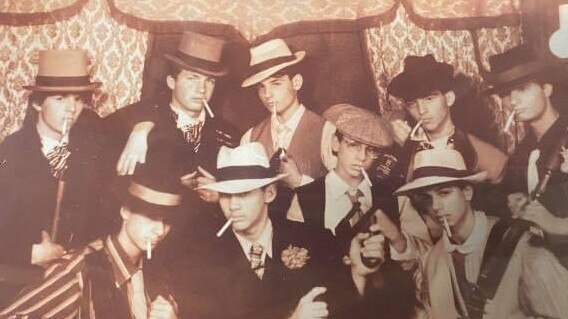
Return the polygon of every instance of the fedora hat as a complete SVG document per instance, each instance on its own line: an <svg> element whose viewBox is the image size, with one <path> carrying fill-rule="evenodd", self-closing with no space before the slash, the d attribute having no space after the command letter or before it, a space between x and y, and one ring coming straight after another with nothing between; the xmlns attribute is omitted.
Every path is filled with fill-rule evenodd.
<svg viewBox="0 0 568 319"><path fill-rule="evenodd" d="M323 117L335 125L338 131L350 138L364 144L379 148L391 147L394 141L391 127L388 122L378 116L378 115L367 110L347 103L332 105L323 113Z"/></svg>
<svg viewBox="0 0 568 319"><path fill-rule="evenodd" d="M131 208L136 213L151 216L159 216L179 211L182 201L183 187L180 180L182 166L179 162L175 161L170 157L162 156L162 160L152 160L138 167L133 175L131 176L118 179L115 185L115 190L123 204Z"/></svg>
<svg viewBox="0 0 568 319"><path fill-rule="evenodd" d="M389 84L387 89L389 94L403 99L406 101L411 101L428 95L435 91L441 91L443 94L453 89L454 69L452 65L441 62L437 62L431 54L424 56L407 56L404 61L404 71L394 77Z"/></svg>
<svg viewBox="0 0 568 319"><path fill-rule="evenodd" d="M540 59L532 47L527 44L522 44L506 51L500 54L494 55L489 57L489 63L492 71L484 75L484 78L491 87L487 92L490 94L507 92L513 88L533 79L537 79L554 82L559 81L562 77L561 69Z"/></svg>
<svg viewBox="0 0 568 319"><path fill-rule="evenodd" d="M184 32L178 48L174 54L169 53L165 53L164 56L169 62L183 69L214 77L223 76L228 73L228 69L221 61L222 54L225 43L222 39L192 32Z"/></svg>
<svg viewBox="0 0 568 319"><path fill-rule="evenodd" d="M427 149L416 153L414 158L413 175L413 180L399 188L394 193L398 195L405 194L412 191L426 187L457 181L466 181L474 183L478 183L484 181L488 175L485 171L476 173L472 173L467 169L462 155L458 151L450 149Z"/></svg>
<svg viewBox="0 0 568 319"><path fill-rule="evenodd" d="M247 192L270 184L284 177L286 174L276 174L274 170L270 168L269 160L266 154L264 147L259 142L254 142L241 145L233 149L223 146L221 148L218 155L217 166L218 169L216 178L218 182L198 187L201 189L207 189L223 193L233 194Z"/></svg>
<svg viewBox="0 0 568 319"><path fill-rule="evenodd" d="M62 50L43 50L39 52L38 68L38 72L33 85L24 86L25 89L47 92L79 92L92 91L100 86L102 82L91 82L88 72L88 66L89 62L86 51L82 50L71 50L66 49Z"/></svg>
<svg viewBox="0 0 568 319"><path fill-rule="evenodd" d="M251 60L247 78L241 84L242 87L248 87L258 83L268 78L272 75L285 68L298 63L304 59L306 52L302 51L292 52L284 40L278 38L270 40L250 49Z"/></svg>

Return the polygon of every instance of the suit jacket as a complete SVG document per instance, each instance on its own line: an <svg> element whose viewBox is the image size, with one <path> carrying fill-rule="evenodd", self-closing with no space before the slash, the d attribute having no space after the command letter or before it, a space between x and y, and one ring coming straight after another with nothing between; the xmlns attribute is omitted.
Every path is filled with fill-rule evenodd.
<svg viewBox="0 0 568 319"><path fill-rule="evenodd" d="M357 318L375 318L380 317L396 319L401 318L410 318L414 311L414 284L409 275L402 270L398 264L388 259L381 267L380 272L370 277L371 288L367 290L362 302L350 311L350 317ZM321 229L324 229L326 185L324 176L310 183L297 188L296 191L305 223ZM372 207L381 208L394 223L400 226L398 215L397 201L390 186L374 180L371 189L373 200ZM345 246L345 243L336 242L338 247Z"/></svg>
<svg viewBox="0 0 568 319"><path fill-rule="evenodd" d="M56 199L58 180L51 175L48 162L41 150L41 142L34 123L24 125L21 130L7 137L0 146L0 263L21 267L30 266L32 245L41 242L41 230L51 231ZM61 209L61 218L57 242L68 249L84 244L100 235L108 225L110 217L101 213L101 208L107 187L104 172L104 150L105 140L101 130L100 117L90 110L84 110L70 131L68 169L66 173L66 182Z"/></svg>
<svg viewBox="0 0 568 319"><path fill-rule="evenodd" d="M178 282L178 298L184 318L286 318L292 313L300 299L315 286L325 286L329 289L324 296L333 312L353 301L357 293L349 275L342 266L339 251L335 249L331 233L327 231L317 230L300 223L284 221L273 223L273 258L266 257L264 274L262 281L250 268L250 263L233 232L228 231L214 243L215 254L201 267L190 270L186 268L179 271ZM281 259L282 252L291 246L308 249L309 260L299 269L289 269ZM180 280L184 275L186 280ZM188 275L194 278L188 279Z"/></svg>

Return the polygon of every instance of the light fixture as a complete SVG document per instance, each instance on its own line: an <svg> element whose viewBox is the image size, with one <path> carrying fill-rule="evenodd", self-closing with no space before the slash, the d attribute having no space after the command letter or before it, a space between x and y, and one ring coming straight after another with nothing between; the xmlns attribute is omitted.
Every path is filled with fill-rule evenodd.
<svg viewBox="0 0 568 319"><path fill-rule="evenodd" d="M568 4L559 5L559 29L553 33L549 40L549 47L552 53L559 58L568 58Z"/></svg>

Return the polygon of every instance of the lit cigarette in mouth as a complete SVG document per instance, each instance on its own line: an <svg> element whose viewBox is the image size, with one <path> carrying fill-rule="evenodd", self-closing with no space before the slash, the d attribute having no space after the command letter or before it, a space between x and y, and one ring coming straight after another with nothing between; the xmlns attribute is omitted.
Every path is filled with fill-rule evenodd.
<svg viewBox="0 0 568 319"><path fill-rule="evenodd" d="M442 217L443 221L444 228L449 238L453 237L452 236L452 232L451 231L446 217Z"/></svg>
<svg viewBox="0 0 568 319"><path fill-rule="evenodd" d="M232 219L228 219L227 221L220 230L216 233L216 237L221 237L225 231L226 231L233 221Z"/></svg>
<svg viewBox="0 0 568 319"><path fill-rule="evenodd" d="M423 122L423 120L420 120L413 128L411 131L410 136L411 138L416 136L414 135L416 135L418 130L421 126Z"/></svg>
<svg viewBox="0 0 568 319"><path fill-rule="evenodd" d="M152 243L150 238L148 238L146 242L146 256L149 261L152 257Z"/></svg>
<svg viewBox="0 0 568 319"><path fill-rule="evenodd" d="M503 129L503 132L508 132L513 123L515 113L513 110L508 118L506 123Z"/></svg>
<svg viewBox="0 0 568 319"><path fill-rule="evenodd" d="M70 119L65 119L62 126L61 134L61 140L63 140L68 133L69 127L68 129L69 125Z"/></svg>
<svg viewBox="0 0 568 319"><path fill-rule="evenodd" d="M365 181L367 182L369 186L372 186L372 183L367 173L363 167L360 168L360 169L364 178Z"/></svg>
<svg viewBox="0 0 568 319"><path fill-rule="evenodd" d="M214 115L211 108L208 103L206 99L203 99L203 103L205 108L207 112L211 118L214 118Z"/></svg>

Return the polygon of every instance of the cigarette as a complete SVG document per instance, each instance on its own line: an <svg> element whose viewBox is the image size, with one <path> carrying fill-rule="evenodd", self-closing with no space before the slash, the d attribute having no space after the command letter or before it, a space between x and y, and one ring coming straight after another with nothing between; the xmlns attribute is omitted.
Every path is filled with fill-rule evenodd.
<svg viewBox="0 0 568 319"><path fill-rule="evenodd" d="M450 237L451 239L452 235L452 234L446 217L442 217L445 230L449 238Z"/></svg>
<svg viewBox="0 0 568 319"><path fill-rule="evenodd" d="M207 100L203 99L203 103L205 107L206 110L211 118L214 118L214 115L211 108L208 103Z"/></svg>
<svg viewBox="0 0 568 319"><path fill-rule="evenodd" d="M420 120L413 128L411 131L410 136L411 138L415 137L416 134L418 130L421 126L421 125L423 122L423 120Z"/></svg>
<svg viewBox="0 0 568 319"><path fill-rule="evenodd" d="M228 219L226 223L223 226L216 234L217 237L221 237L223 234L228 228L231 224L233 220L232 219Z"/></svg>
<svg viewBox="0 0 568 319"><path fill-rule="evenodd" d="M149 261L152 257L152 245L151 240L152 239L148 238L146 244L146 256Z"/></svg>
<svg viewBox="0 0 568 319"><path fill-rule="evenodd" d="M372 186L372 183L367 173L363 167L360 168L365 181L367 182L369 186Z"/></svg>
<svg viewBox="0 0 568 319"><path fill-rule="evenodd" d="M503 129L503 132L507 133L512 125L513 123L514 116L515 114L513 110L509 116L507 120L506 124Z"/></svg>
<svg viewBox="0 0 568 319"><path fill-rule="evenodd" d="M67 134L68 128L68 124L69 120L67 119L65 119L62 127L62 135L61 139L63 140L63 139Z"/></svg>

